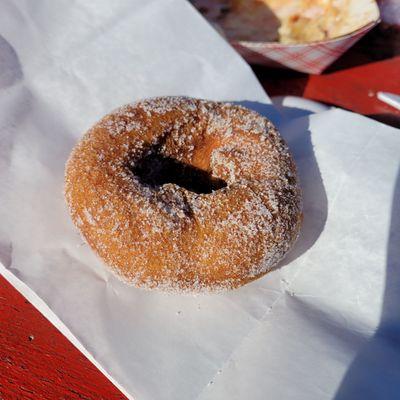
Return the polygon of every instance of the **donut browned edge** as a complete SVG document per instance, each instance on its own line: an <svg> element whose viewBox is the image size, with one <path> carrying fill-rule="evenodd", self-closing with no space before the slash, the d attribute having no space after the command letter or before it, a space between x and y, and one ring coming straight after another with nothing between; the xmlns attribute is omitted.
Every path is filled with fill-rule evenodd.
<svg viewBox="0 0 400 400"><path fill-rule="evenodd" d="M232 289L245 284L271 271L284 256L298 237L302 219L301 196L295 164L286 144L270 121L257 113L239 105L182 97L159 97L139 101L122 107L104 117L88 131L74 148L66 165L65 180L65 195L72 219L89 245L122 281L137 287L176 292L196 292Z"/></svg>

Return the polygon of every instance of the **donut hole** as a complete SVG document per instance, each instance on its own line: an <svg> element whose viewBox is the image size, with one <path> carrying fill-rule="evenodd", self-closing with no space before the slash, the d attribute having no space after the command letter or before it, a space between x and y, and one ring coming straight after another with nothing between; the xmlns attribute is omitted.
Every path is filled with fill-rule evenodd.
<svg viewBox="0 0 400 400"><path fill-rule="evenodd" d="M227 183L222 179L213 177L210 172L185 163L171 157L163 154L158 151L151 151L135 163L135 166L130 168L133 173L139 180L141 184L157 189L164 185L169 183L174 184L187 190L199 194L209 194L217 190L227 187Z"/></svg>

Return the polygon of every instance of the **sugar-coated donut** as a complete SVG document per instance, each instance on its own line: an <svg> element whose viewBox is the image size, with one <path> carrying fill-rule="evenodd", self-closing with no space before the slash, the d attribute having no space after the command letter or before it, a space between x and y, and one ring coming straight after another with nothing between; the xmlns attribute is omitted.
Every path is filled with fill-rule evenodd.
<svg viewBox="0 0 400 400"><path fill-rule="evenodd" d="M106 116L86 133L73 150L66 166L65 196L74 222L90 246L123 281L139 287L176 291L212 291L238 287L270 271L286 253L297 238L301 223L301 196L294 162L285 143L270 121L256 113L238 105L180 97L160 97L145 100L124 106Z"/></svg>

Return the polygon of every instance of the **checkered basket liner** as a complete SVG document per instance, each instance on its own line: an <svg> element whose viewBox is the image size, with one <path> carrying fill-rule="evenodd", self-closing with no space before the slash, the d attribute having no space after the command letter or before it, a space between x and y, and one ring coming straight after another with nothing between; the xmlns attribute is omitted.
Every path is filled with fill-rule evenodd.
<svg viewBox="0 0 400 400"><path fill-rule="evenodd" d="M331 64L375 26L380 20L372 22L361 28L349 34L333 39L303 44L289 44L262 42L247 42L243 41L231 43L247 61L251 63L273 66L284 67L303 72L313 74L320 74Z"/></svg>

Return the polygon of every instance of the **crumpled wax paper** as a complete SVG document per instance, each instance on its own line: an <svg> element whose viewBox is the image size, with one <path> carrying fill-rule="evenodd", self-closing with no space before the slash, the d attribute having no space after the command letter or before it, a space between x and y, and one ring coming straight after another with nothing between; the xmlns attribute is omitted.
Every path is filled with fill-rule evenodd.
<svg viewBox="0 0 400 400"><path fill-rule="evenodd" d="M299 106L281 104L277 112L247 66L184 0L84 1L2 1L0 18L0 271L129 397L139 400L162 399L313 399L396 398L400 390L400 353L398 344L400 291L399 209L400 189L399 174L400 132L366 118L335 109L315 113ZM144 97L179 94L211 99L239 101L266 114L278 123L296 159L304 195L304 223L299 241L277 271L237 290L213 295L173 295L131 288L116 280L83 242L68 216L62 192L65 159L82 133L107 112L120 105Z"/></svg>

